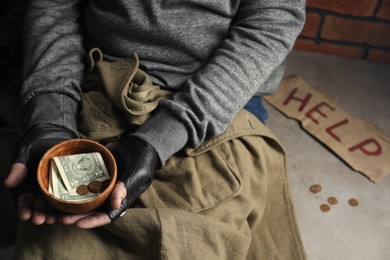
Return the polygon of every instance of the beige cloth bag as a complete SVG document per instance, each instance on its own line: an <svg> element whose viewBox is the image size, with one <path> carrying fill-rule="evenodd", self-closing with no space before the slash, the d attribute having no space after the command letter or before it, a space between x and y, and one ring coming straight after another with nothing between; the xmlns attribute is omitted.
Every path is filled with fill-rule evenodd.
<svg viewBox="0 0 390 260"><path fill-rule="evenodd" d="M160 100L172 96L171 92L165 90L161 90L159 86L153 84L147 74L139 68L139 62L138 57L135 53L128 59L111 62L103 60L103 55L100 49L94 48L89 53L88 60L90 73L86 77L82 97L82 109L80 113L79 124L79 130L84 138L101 141L115 139L128 129L142 124L149 118L152 111L157 107Z"/></svg>

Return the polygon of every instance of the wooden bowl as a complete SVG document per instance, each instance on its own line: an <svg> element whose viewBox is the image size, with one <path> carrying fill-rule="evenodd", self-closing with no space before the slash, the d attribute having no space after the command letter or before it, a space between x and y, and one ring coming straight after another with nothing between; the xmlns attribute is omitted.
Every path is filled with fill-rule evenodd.
<svg viewBox="0 0 390 260"><path fill-rule="evenodd" d="M117 171L115 159L109 150L99 143L85 139L72 139L61 142L49 149L40 160L37 171L37 179L41 190L44 196L48 200L49 204L63 212L81 214L89 212L94 210L103 204L103 203L109 196L115 185L117 176ZM100 152L111 178L110 178L108 186L96 197L90 200L80 202L63 200L53 195L48 192L49 178L50 167L51 159L56 156L60 156L83 153L90 153L92 152Z"/></svg>

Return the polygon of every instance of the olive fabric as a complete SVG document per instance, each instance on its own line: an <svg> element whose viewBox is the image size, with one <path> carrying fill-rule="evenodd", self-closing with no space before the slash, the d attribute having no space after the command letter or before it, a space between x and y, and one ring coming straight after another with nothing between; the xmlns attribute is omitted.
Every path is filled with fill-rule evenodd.
<svg viewBox="0 0 390 260"><path fill-rule="evenodd" d="M19 222L16 242L15 259L235 259L306 259L295 216L289 188L283 148L268 128L253 115L245 110L241 110L227 129L221 134L206 141L199 148L181 150L169 159L163 168L157 171L152 185L138 200L135 207L129 208L123 217L106 226L90 230L85 230L59 224L36 226L28 222ZM131 118L139 119L141 113L145 119L151 113L150 106L157 107L160 101L170 97L169 93L160 91L159 87L149 83L148 76L139 69L134 55L115 64L103 63L102 58L91 60L91 71L86 77L82 105L79 121L84 130L84 135L114 146L121 133L134 131L138 127ZM15 230L15 210L10 193L1 193L0 205L5 211L1 229L2 238L12 241ZM1 133L0 146L11 152L21 135L18 127L8 124L0 129ZM119 105L118 100L127 100L132 92L130 89L146 91L155 95L136 104L140 112L130 117L126 101ZM2 152L1 170L4 177L12 160L12 155L9 151L5 157ZM17 91L9 91L5 99L19 101ZM18 118L15 114L18 109L11 109L3 118ZM126 64L127 73L121 70L112 70L119 64ZM122 80L118 80L120 75L133 75ZM122 93L114 99L109 93ZM94 127L103 126L98 133L94 132ZM88 95L97 92L98 98ZM126 82L126 84L112 84L112 82ZM93 49L90 54L95 53L100 51Z"/></svg>
<svg viewBox="0 0 390 260"><path fill-rule="evenodd" d="M123 217L104 227L91 230L83 230L70 226L55 225L49 226L35 226L28 222L20 223L16 251L16 259L235 259L306 259L296 220L288 184L283 148L267 127L248 111L242 109L225 132L206 141L196 149L185 149L172 156L161 169L156 172L154 181L149 189L141 195L135 207L129 208ZM138 82L137 88L160 94L161 99L170 96L165 92L160 92L158 86L149 83L146 73L141 81L133 77L139 72L135 55L126 60L117 61L110 64L101 59L91 60L99 70L90 72L94 75L93 87L86 85L85 89L100 90L101 95L99 99L90 99L100 103L91 110L88 102L82 102L83 126L103 125L106 132L87 136L96 138L103 136L112 142L114 137L109 134L134 131L133 119L139 119L137 115L131 114L127 106L123 106L131 94L130 86ZM143 101L147 106L137 103L140 114L154 113L149 106L158 107L159 99L150 98ZM127 68L127 71L112 69L118 67ZM98 50L91 50L90 57L97 56L92 54ZM111 93L122 93L118 97ZM114 130L119 125L124 128ZM120 123L109 124L115 120Z"/></svg>
<svg viewBox="0 0 390 260"><path fill-rule="evenodd" d="M137 208L129 208L123 217L104 227L91 230L82 230L71 226L53 225L35 226L28 222L20 223L16 251L16 259L235 259L306 259L294 213L287 177L283 150L276 138L260 121L249 112L242 110L224 133L204 143L197 149L189 149L179 153L170 158L162 169L157 171L151 187L140 197Z"/></svg>
<svg viewBox="0 0 390 260"><path fill-rule="evenodd" d="M104 60L101 50L93 47L88 56L89 72L86 76L83 88L81 107L78 122L78 129L82 136L89 139L101 141L115 139L129 128L133 129L137 126L141 125L150 117L151 112L155 110L162 99L171 97L173 93L169 91L160 89L157 85L153 84L149 76L139 68L139 62L137 54L133 53L129 58L111 62Z"/></svg>

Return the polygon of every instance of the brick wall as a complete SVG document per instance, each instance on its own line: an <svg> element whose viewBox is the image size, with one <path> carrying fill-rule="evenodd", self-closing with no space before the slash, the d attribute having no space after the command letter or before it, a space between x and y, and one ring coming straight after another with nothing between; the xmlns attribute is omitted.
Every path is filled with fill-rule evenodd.
<svg viewBox="0 0 390 260"><path fill-rule="evenodd" d="M306 23L295 45L296 49L318 52L384 63L390 64L390 0L307 0L307 12Z"/></svg>

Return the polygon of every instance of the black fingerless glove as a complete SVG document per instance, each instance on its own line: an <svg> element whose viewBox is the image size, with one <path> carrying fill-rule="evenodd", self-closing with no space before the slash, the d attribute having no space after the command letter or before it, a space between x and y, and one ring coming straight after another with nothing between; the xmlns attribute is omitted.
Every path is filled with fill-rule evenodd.
<svg viewBox="0 0 390 260"><path fill-rule="evenodd" d="M139 138L129 137L118 145L112 152L117 162L119 181L123 182L127 190L127 194L124 200L123 200L119 209L115 210L110 207L109 205L107 213L112 221L124 214L125 210L131 206L136 199L149 187L154 177L154 174L160 163L159 159L154 149L147 143Z"/></svg>
<svg viewBox="0 0 390 260"><path fill-rule="evenodd" d="M73 139L78 137L75 133L62 127L54 125L48 124L37 124L32 126L31 126L22 139L19 146L14 155L15 160L13 161L16 163L21 163L27 166L29 172L23 186L23 192L33 191L37 188L36 185L36 170L39 162L41 158L48 149L64 140Z"/></svg>

